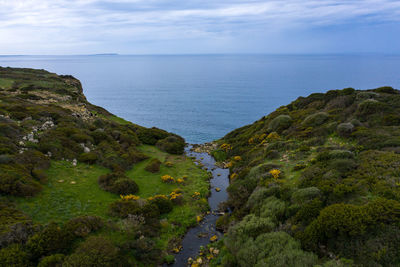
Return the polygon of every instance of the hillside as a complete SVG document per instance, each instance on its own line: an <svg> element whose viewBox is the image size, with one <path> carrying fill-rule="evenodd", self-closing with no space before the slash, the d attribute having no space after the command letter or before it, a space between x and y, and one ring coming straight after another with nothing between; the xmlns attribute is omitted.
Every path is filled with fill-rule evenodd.
<svg viewBox="0 0 400 267"><path fill-rule="evenodd" d="M223 252L212 264L217 266L400 266L400 141L400 91L387 87L371 90L360 91L350 88L312 94L307 97L301 97L289 104L280 108L250 125L234 130L218 141L213 152L214 157L231 169L229 199L226 205L234 211L222 217L217 221L217 226L227 232L225 239L218 243Z"/></svg>
<svg viewBox="0 0 400 267"><path fill-rule="evenodd" d="M189 227L195 225L197 216L207 211L208 205L204 198L209 194L208 174L183 154L185 143L183 138L159 129L141 127L117 117L100 107L90 104L85 98L80 82L72 76L58 75L43 70L0 68L0 266L135 266L152 265L173 261L172 251L178 247L180 239ZM200 196L196 201L191 197L196 191Z"/></svg>

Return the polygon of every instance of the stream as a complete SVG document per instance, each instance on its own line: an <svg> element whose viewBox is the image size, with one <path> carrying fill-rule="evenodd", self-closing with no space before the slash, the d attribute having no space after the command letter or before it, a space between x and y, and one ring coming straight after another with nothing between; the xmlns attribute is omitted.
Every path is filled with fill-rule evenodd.
<svg viewBox="0 0 400 267"><path fill-rule="evenodd" d="M210 213L204 216L203 220L195 227L190 229L186 234L182 242L183 249L175 256L175 263L172 265L178 267L187 266L188 257L190 257L195 260L201 246L205 246L210 243L210 237L217 235L219 240L224 234L216 230L216 222L219 216L218 211L218 205L222 202L226 201L228 197L227 191L226 190L229 185L229 169L220 168L215 165L215 161L213 157L207 153L199 153L191 151L191 145L185 149L187 156L196 158L196 161L200 162L204 165L202 169L206 169L212 173L212 178L210 179L211 191L208 201L210 208ZM218 193L215 188L221 188Z"/></svg>

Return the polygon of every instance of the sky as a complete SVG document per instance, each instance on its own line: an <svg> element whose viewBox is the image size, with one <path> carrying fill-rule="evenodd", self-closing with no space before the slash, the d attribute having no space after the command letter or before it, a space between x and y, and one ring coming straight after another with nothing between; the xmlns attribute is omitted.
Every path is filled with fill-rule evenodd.
<svg viewBox="0 0 400 267"><path fill-rule="evenodd" d="M379 53L396 54L400 53L400 0L212 0L25 0L0 0L0 54L5 55L26 54L45 55L113 53L126 54L200 54L229 53L302 54L325 53Z"/></svg>

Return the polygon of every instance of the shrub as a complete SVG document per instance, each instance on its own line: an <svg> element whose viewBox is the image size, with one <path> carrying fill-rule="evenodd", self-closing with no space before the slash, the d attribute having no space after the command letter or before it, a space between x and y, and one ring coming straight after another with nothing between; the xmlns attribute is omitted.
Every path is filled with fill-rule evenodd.
<svg viewBox="0 0 400 267"><path fill-rule="evenodd" d="M94 237L90 237L78 247L76 251L65 259L63 266L69 267L84 266L107 266L111 267L116 266L121 266L124 260L120 255L119 249L112 244L112 242L102 237Z"/></svg>
<svg viewBox="0 0 400 267"><path fill-rule="evenodd" d="M307 188L297 189L292 195L291 199L292 203L303 203L307 201L309 201L317 197L321 196L321 191L316 187L309 187Z"/></svg>
<svg viewBox="0 0 400 267"><path fill-rule="evenodd" d="M78 158L78 160L84 163L91 164L95 164L98 159L98 155L96 153L92 152L87 152L89 153L82 153Z"/></svg>
<svg viewBox="0 0 400 267"><path fill-rule="evenodd" d="M318 112L314 114L309 115L302 121L303 126L310 127L314 127L318 126L322 124L327 120L329 116L327 113L323 112Z"/></svg>
<svg viewBox="0 0 400 267"><path fill-rule="evenodd" d="M239 266L255 266L259 267L264 266L275 266L279 267L290 266L314 266L319 261L316 255L309 252L302 251L299 243L288 234L284 232L273 232L271 233L266 233L259 236L255 239L248 239L241 247L237 253L236 256Z"/></svg>
<svg viewBox="0 0 400 267"><path fill-rule="evenodd" d="M149 162L145 168L146 171L153 173L158 173L160 169L161 162L157 159L155 158L153 159Z"/></svg>
<svg viewBox="0 0 400 267"><path fill-rule="evenodd" d="M64 254L56 254L48 256L42 258L39 263L38 266L39 267L61 267L64 260L65 256Z"/></svg>
<svg viewBox="0 0 400 267"><path fill-rule="evenodd" d="M66 251L70 246L73 239L73 234L63 230L55 223L50 223L40 232L32 236L28 241L26 245L27 248L34 258L37 259L43 256L49 255L53 253L62 252Z"/></svg>
<svg viewBox="0 0 400 267"><path fill-rule="evenodd" d="M362 116L374 114L382 110L383 108L383 104L380 102L374 99L368 99L366 100L365 100L358 105L358 109L357 110L358 114Z"/></svg>
<svg viewBox="0 0 400 267"><path fill-rule="evenodd" d="M23 267L31 265L29 261L29 256L27 252L23 250L22 246L18 244L14 244L6 248L1 249L0 252L0 265L5 267L6 266Z"/></svg>
<svg viewBox="0 0 400 267"><path fill-rule="evenodd" d="M119 200L110 204L110 215L122 218L127 218L129 214L130 215L137 215L141 213L141 207L138 202L139 201L131 200Z"/></svg>
<svg viewBox="0 0 400 267"><path fill-rule="evenodd" d="M150 201L152 203L156 205L161 214L168 213L171 211L172 211L173 207L172 201L165 196L163 195L157 195L153 197L152 197Z"/></svg>
<svg viewBox="0 0 400 267"><path fill-rule="evenodd" d="M73 234L78 237L84 237L91 233L91 232L96 231L103 227L103 223L101 218L97 216L92 216L86 215L88 216L82 216L74 218L68 221L65 226L64 225L66 231Z"/></svg>
<svg viewBox="0 0 400 267"><path fill-rule="evenodd" d="M171 154L181 154L184 152L185 142L183 138L176 136L168 136L167 138L157 141L156 146L161 150L167 152Z"/></svg>
<svg viewBox="0 0 400 267"><path fill-rule="evenodd" d="M119 178L114 182L109 191L116 194L123 195L134 194L138 192L139 190L139 188L135 181L131 180L133 179L125 178Z"/></svg>
<svg viewBox="0 0 400 267"><path fill-rule="evenodd" d="M337 131L339 136L346 137L350 136L354 128L354 125L351 123L342 123L337 126Z"/></svg>
<svg viewBox="0 0 400 267"><path fill-rule="evenodd" d="M281 132L286 129L289 128L292 122L292 118L288 115L280 115L276 117L269 123L268 130L268 131L273 132Z"/></svg>
<svg viewBox="0 0 400 267"><path fill-rule="evenodd" d="M380 87L374 90L375 91L379 93L395 94L399 94L399 91L389 86L383 86L385 87Z"/></svg>

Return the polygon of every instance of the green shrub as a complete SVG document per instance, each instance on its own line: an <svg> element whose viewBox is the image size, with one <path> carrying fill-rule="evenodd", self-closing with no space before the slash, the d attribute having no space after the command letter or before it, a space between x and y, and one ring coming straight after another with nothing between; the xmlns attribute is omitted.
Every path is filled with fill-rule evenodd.
<svg viewBox="0 0 400 267"><path fill-rule="evenodd" d="M139 201L129 200L119 200L110 204L110 214L117 217L124 218L128 217L128 215L137 215L141 214L141 207L138 202Z"/></svg>
<svg viewBox="0 0 400 267"><path fill-rule="evenodd" d="M49 255L55 253L64 252L68 250L73 240L73 234L63 230L55 223L49 223L44 229L30 238L27 243L26 246L29 251L35 260L43 256Z"/></svg>
<svg viewBox="0 0 400 267"><path fill-rule="evenodd" d="M259 236L254 240L249 238L241 247L236 255L237 261L239 266L255 266L259 267L264 266L275 266L280 267L293 266L310 267L315 265L318 261L317 256L309 252L302 251L299 243L286 233L284 232L274 232L270 233L266 233Z"/></svg>
<svg viewBox="0 0 400 267"><path fill-rule="evenodd" d="M329 117L329 116L327 113L323 112L318 112L308 116L303 120L302 125L308 127L315 127L320 125L324 123Z"/></svg>
<svg viewBox="0 0 400 267"><path fill-rule="evenodd" d="M67 257L66 257L64 262L62 266L70 267L83 266L103 266L108 267L119 266L123 265L124 260L121 256L118 248L114 246L112 242L102 237L91 236L81 244L74 253Z"/></svg>
<svg viewBox="0 0 400 267"><path fill-rule="evenodd" d="M150 202L156 205L157 206L160 213L161 214L170 213L168 212L172 211L173 207L172 201L167 198L162 196L161 197L155 196L157 197L153 197L153 198Z"/></svg>
<svg viewBox="0 0 400 267"><path fill-rule="evenodd" d="M39 263L38 266L39 267L62 267L62 266L65 256L64 254L52 254L54 255L47 256L42 258Z"/></svg>
<svg viewBox="0 0 400 267"><path fill-rule="evenodd" d="M176 136L168 136L167 138L157 141L156 146L161 150L167 152L171 154L181 154L184 152L185 142L183 138Z"/></svg>
<svg viewBox="0 0 400 267"><path fill-rule="evenodd" d="M380 93L395 94L399 94L399 91L389 86L383 86L385 87L380 87L374 90L376 92Z"/></svg>
<svg viewBox="0 0 400 267"><path fill-rule="evenodd" d="M149 162L145 168L146 171L153 173L158 173L160 169L161 162L157 159L155 158L153 159Z"/></svg>
<svg viewBox="0 0 400 267"><path fill-rule="evenodd" d="M342 123L337 126L337 132L339 136L344 137L349 137L352 132L354 128L354 125L351 123Z"/></svg>
<svg viewBox="0 0 400 267"><path fill-rule="evenodd" d="M98 155L94 152L88 152L86 153L82 153L78 158L79 161L85 163L90 164L94 164L96 163L98 159Z"/></svg>
<svg viewBox="0 0 400 267"><path fill-rule="evenodd" d="M268 131L271 132L281 132L286 129L289 128L292 122L292 118L288 115L279 115L270 122L268 127Z"/></svg>
<svg viewBox="0 0 400 267"><path fill-rule="evenodd" d="M84 237L91 233L91 232L96 231L103 227L103 223L101 218L97 216L93 216L85 215L87 216L82 216L74 218L70 220L66 223L64 227L67 232L72 233L76 236L79 237Z"/></svg>
<svg viewBox="0 0 400 267"><path fill-rule="evenodd" d="M117 179L112 185L109 191L116 194L123 195L135 194L136 193L139 191L139 188L135 181L129 178L119 178L121 179Z"/></svg>
<svg viewBox="0 0 400 267"><path fill-rule="evenodd" d="M314 199L321 196L321 191L316 187L307 187L309 188L304 188L298 189L293 193L291 199L292 203L303 203Z"/></svg>
<svg viewBox="0 0 400 267"><path fill-rule="evenodd" d="M360 116L364 116L374 114L382 110L383 110L383 104L380 102L374 99L368 99L366 100L365 100L358 105L358 107L357 111Z"/></svg>
<svg viewBox="0 0 400 267"><path fill-rule="evenodd" d="M6 248L1 249L0 252L0 266L2 266L7 267L5 266L22 267L30 266L32 265L29 261L29 256L27 252L23 250L22 246L18 244L14 244Z"/></svg>

